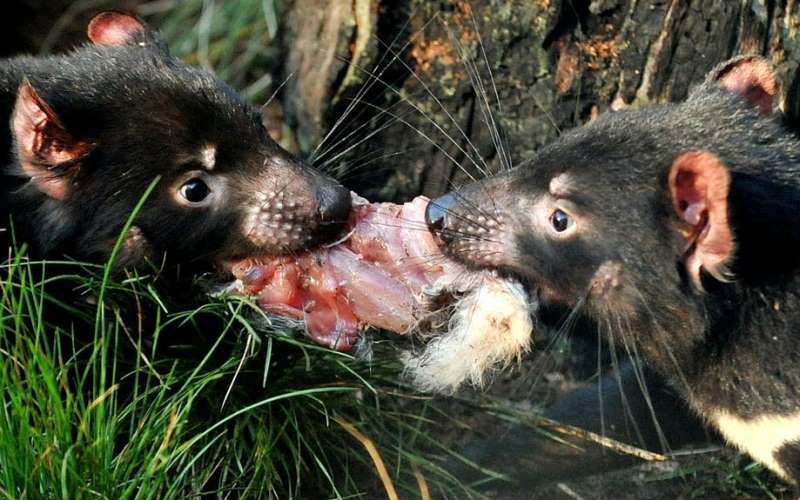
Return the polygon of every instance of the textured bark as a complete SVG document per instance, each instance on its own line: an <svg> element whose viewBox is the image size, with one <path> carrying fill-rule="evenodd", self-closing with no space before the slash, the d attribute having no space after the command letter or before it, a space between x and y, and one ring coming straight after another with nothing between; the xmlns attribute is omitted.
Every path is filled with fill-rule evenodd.
<svg viewBox="0 0 800 500"><path fill-rule="evenodd" d="M346 182L368 195L385 199L404 199L421 192L432 196L485 170L498 171L506 154L516 166L563 130L578 125L603 112L683 98L719 62L737 54L762 53L775 63L782 88L779 104L794 125L800 115L800 99L798 26L800 9L794 0L566 0L507 1L354 0L301 0L290 9L291 29L286 32L283 43L288 54L286 72L294 82L287 86L287 117L299 133L301 148L309 152L335 124L335 131L320 150L332 144L338 154L369 135L369 139L340 156L330 152L318 160L343 173ZM340 124L336 124L356 95L365 101ZM495 123L508 151L500 153L491 122ZM476 68L483 88L473 83L470 68ZM483 103L491 103L491 119L483 113ZM371 85L367 70L381 76ZM399 115L403 122L382 129Z"/></svg>

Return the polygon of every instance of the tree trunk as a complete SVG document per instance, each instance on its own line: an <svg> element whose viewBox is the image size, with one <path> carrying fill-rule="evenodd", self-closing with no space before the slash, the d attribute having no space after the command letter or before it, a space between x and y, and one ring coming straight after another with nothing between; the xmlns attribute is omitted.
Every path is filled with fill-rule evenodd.
<svg viewBox="0 0 800 500"><path fill-rule="evenodd" d="M564 130L581 124L602 112L683 98L718 63L737 54L763 54L775 63L782 88L778 103L792 125L800 118L798 28L800 8L794 0L527 0L507 1L353 0L296 0L287 13L288 27L283 36L288 82L284 89L286 118L297 134L300 149L307 153L322 141L314 161L340 174L348 185L372 198L401 200L420 193L435 196L454 184L520 163Z"/></svg>

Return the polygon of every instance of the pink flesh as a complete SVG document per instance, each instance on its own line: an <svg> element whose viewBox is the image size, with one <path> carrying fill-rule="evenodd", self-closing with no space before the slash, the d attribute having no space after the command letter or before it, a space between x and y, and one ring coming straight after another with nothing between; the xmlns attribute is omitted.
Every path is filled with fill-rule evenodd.
<svg viewBox="0 0 800 500"><path fill-rule="evenodd" d="M349 350L356 342L364 328L368 325L403 334L414 326L425 311L421 302L424 290L445 275L460 272L459 266L443 257L433 236L426 229L424 215L429 200L421 196L403 205L384 203L371 204L353 193L353 207L350 219L351 231L345 240L329 248L323 248L291 258L247 259L233 264L233 274L243 282L244 293L258 296L258 304L266 311L294 319L304 320L309 334L316 342L343 351Z"/></svg>

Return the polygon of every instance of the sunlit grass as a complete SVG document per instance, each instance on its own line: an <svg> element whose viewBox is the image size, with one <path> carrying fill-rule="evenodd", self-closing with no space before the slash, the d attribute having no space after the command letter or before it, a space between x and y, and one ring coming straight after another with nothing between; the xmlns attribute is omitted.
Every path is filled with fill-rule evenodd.
<svg viewBox="0 0 800 500"><path fill-rule="evenodd" d="M159 295L158 274L123 273L114 263L125 234L157 180L138 204L105 265L31 261L22 245L0 269L0 493L7 498L182 498L203 495L257 498L341 498L393 489L418 494L421 480L441 497L461 498L470 493L437 465L437 460L423 450L447 454L427 432L437 424L425 416L429 400L407 399L391 363L363 363L346 354L327 350L270 327L269 321L249 297L208 298L195 308L174 310L168 298ZM384 477L378 484L376 470Z"/></svg>
<svg viewBox="0 0 800 500"><path fill-rule="evenodd" d="M342 427L351 425L376 446L387 466L391 481L400 491L418 493L415 469L420 470L438 496L462 497L467 494L420 449L436 449L426 431L434 422L425 416L427 401L404 410L403 388L390 385L394 371L390 366L360 363L349 356L312 346L287 335L253 326L258 314L250 300L239 298L218 299L191 310L169 311L148 276L134 276L112 283L103 281L104 269L62 262L57 277L44 271L55 266L29 261L22 250L3 269L0 327L0 494L8 498L66 497L145 498L181 498L202 494L289 498L342 497L380 489L373 461L363 445ZM54 288L72 295L72 305L49 293Z"/></svg>
<svg viewBox="0 0 800 500"><path fill-rule="evenodd" d="M434 498L463 498L471 494L438 465L450 452L432 437L431 430L450 423L431 418L433 401L413 395L400 383L391 352L362 363L349 355L323 349L271 325L250 299L238 297L212 298L199 292L193 306L177 305L161 292L163 281L158 272L122 273L114 264L115 254L103 266L74 262L38 262L30 259L22 243L0 269L0 496L7 498L188 498L200 496L250 498L372 498L393 487L402 498L419 496L428 489ZM173 52L191 63L207 66L252 100L259 101L272 92L271 68L278 56L272 40L278 27L279 6L269 0L232 2L189 0L180 2L152 2L142 7L157 8L146 17L163 32Z"/></svg>

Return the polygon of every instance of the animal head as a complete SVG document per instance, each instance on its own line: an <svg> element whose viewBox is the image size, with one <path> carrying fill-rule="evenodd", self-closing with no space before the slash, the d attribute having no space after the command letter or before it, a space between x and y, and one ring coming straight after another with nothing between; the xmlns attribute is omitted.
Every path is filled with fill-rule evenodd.
<svg viewBox="0 0 800 500"><path fill-rule="evenodd" d="M135 219L135 226L124 246L124 259L134 262L142 257L159 258L164 254L176 262L218 262L251 255L280 255L300 251L334 236L349 216L350 193L335 182L287 153L269 138L258 111L246 103L227 85L206 71L190 67L171 56L158 35L135 17L113 11L96 15L87 29L91 43L71 54L42 60L30 58L12 61L22 74L11 118L14 161L11 172L27 182L16 194L17 218L30 218L38 245L44 253L58 250L79 257L107 256L128 217L154 179L158 182Z"/></svg>
<svg viewBox="0 0 800 500"><path fill-rule="evenodd" d="M720 65L684 103L607 114L581 128L566 133L524 165L431 201L426 219L450 255L472 267L496 269L520 277L544 302L573 306L585 305L598 321L644 318L660 321L700 321L699 308L687 307L703 301L704 289L738 279L758 279L767 264L763 260L765 238L782 239L772 222L789 219L798 199L800 152L796 142L771 114L776 85L770 66L758 57L741 57Z"/></svg>

